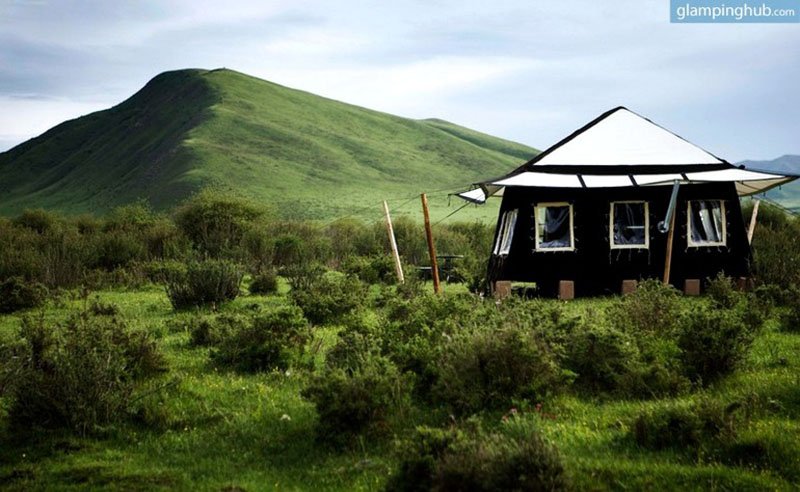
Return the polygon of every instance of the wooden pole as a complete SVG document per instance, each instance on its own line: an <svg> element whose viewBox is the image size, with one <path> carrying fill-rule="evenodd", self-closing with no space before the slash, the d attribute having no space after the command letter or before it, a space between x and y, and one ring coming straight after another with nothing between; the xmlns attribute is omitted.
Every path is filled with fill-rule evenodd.
<svg viewBox="0 0 800 492"><path fill-rule="evenodd" d="M669 285L670 278L673 244L675 225L675 218L678 212L677 207L677 201L670 220L670 223L667 240L665 264L663 282L664 285Z"/></svg>
<svg viewBox="0 0 800 492"><path fill-rule="evenodd" d="M388 236L394 261L397 278L400 284L404 284L404 276L395 236L387 202L384 199L383 206L385 217Z"/></svg>
<svg viewBox="0 0 800 492"><path fill-rule="evenodd" d="M421 199L424 217L424 221L427 241L431 265L431 269L433 282L434 291L435 295L440 293L440 286L438 268L435 247L432 234L427 198L425 193L421 194Z"/></svg>
<svg viewBox="0 0 800 492"><path fill-rule="evenodd" d="M752 240L757 219L758 212L760 203L760 200L755 200L754 206L752 212L751 219L749 225L747 237L748 237L748 242L752 244Z"/></svg>

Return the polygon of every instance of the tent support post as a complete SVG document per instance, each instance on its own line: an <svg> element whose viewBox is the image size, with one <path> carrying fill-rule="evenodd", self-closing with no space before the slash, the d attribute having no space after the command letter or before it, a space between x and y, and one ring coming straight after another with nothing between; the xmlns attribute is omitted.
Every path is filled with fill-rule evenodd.
<svg viewBox="0 0 800 492"><path fill-rule="evenodd" d="M757 218L760 202L760 200L755 200L754 206L752 212L747 235L748 241L751 245Z"/></svg>
<svg viewBox="0 0 800 492"><path fill-rule="evenodd" d="M671 266L673 246L677 202L677 199L680 183L677 179L674 183L669 205L667 213L668 229L664 271L663 280L663 285L669 285L670 281ZM666 232L664 229L666 223L662 222L658 225L660 232Z"/></svg>
<svg viewBox="0 0 800 492"><path fill-rule="evenodd" d="M674 212L670 220L670 226L667 238L667 242L665 264L663 282L664 285L669 285L670 280L671 266L672 255L674 234L675 218Z"/></svg>
<svg viewBox="0 0 800 492"><path fill-rule="evenodd" d="M440 286L438 268L435 247L433 240L432 231L430 221L427 197L425 193L421 193L421 199L424 217L424 222L429 253L430 258L434 292L436 294L440 294Z"/></svg>
<svg viewBox="0 0 800 492"><path fill-rule="evenodd" d="M398 249L391 219L387 202L384 199L383 204L383 208L385 216L387 231L395 266L396 273L399 285L404 283L404 277Z"/></svg>

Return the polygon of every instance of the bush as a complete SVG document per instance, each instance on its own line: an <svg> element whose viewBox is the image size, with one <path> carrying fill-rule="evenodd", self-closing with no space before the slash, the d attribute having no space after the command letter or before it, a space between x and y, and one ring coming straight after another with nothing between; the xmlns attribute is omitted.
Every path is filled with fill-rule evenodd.
<svg viewBox="0 0 800 492"><path fill-rule="evenodd" d="M195 306L216 305L235 299L239 294L240 286L243 276L241 269L234 263L224 260L206 260L190 263L185 270L179 269L164 272L166 279L166 291L172 305L175 309L182 309Z"/></svg>
<svg viewBox="0 0 800 492"><path fill-rule="evenodd" d="M641 413L635 420L631 428L632 437L637 444L645 448L657 450L670 448L695 450L712 445L716 445L717 440L733 437L736 429L735 425L734 412L739 408L738 404L726 405L710 400L701 400L690 405L659 407Z"/></svg>
<svg viewBox="0 0 800 492"><path fill-rule="evenodd" d="M388 255L370 257L352 256L346 258L342 263L341 268L342 272L356 276L361 280L369 284L375 284L379 283L392 284L397 282L397 278L393 259Z"/></svg>
<svg viewBox="0 0 800 492"><path fill-rule="evenodd" d="M93 263L92 267L98 267L110 271L116 268L127 266L133 262L139 260L145 260L147 252L145 242L138 236L132 233L120 230L116 230L106 233L99 237L96 247L96 258Z"/></svg>
<svg viewBox="0 0 800 492"><path fill-rule="evenodd" d="M215 364L242 372L255 372L276 369L284 370L298 360L308 336L308 323L299 309L293 306L285 306L261 313L250 322L242 324L238 322L230 323L233 329L231 333L221 339L210 355Z"/></svg>
<svg viewBox="0 0 800 492"><path fill-rule="evenodd" d="M68 428L84 435L99 427L128 418L134 396L142 381L164 370L165 362L155 343L143 331L129 331L118 317L96 317L85 311L73 316L63 324L49 325L41 318L24 318L20 333L21 341L10 360L3 361L3 369L13 374L7 391L10 401L9 415L14 426L23 429L33 426L53 428Z"/></svg>
<svg viewBox="0 0 800 492"><path fill-rule="evenodd" d="M11 221L17 226L27 228L34 231L39 234L43 234L54 228L59 221L59 217L54 214L43 209L36 209L32 210L25 210Z"/></svg>
<svg viewBox="0 0 800 492"><path fill-rule="evenodd" d="M218 315L208 315L194 316L188 320L188 328L190 335L190 346L201 347L211 347L219 345L239 331L243 330L250 320L241 315L233 314L220 314Z"/></svg>
<svg viewBox="0 0 800 492"><path fill-rule="evenodd" d="M385 435L391 424L392 420L402 416L409 407L410 397L410 385L407 377L400 373L395 365L384 357L365 354L357 367L347 370L339 368L328 368L320 374L316 375L302 392L302 396L314 404L319 415L318 436L322 441L337 445L348 444L357 434L366 433L373 436Z"/></svg>
<svg viewBox="0 0 800 492"><path fill-rule="evenodd" d="M789 219L784 212L763 202L760 207L757 226L753 237L752 246L753 257L752 266L752 272L754 277L759 283L776 285L784 289L800 284L800 243L796 240L800 233L800 222L796 219Z"/></svg>
<svg viewBox="0 0 800 492"><path fill-rule="evenodd" d="M89 308L89 312L96 316L118 316L122 313L118 305L113 303L107 303L102 301L98 298L94 298Z"/></svg>
<svg viewBox="0 0 800 492"><path fill-rule="evenodd" d="M682 327L678 342L682 352L681 357L687 374L692 380L704 383L709 383L733 371L744 358L753 342L754 334L751 328L747 326L737 310L711 309L698 309L684 316L681 323Z"/></svg>
<svg viewBox="0 0 800 492"><path fill-rule="evenodd" d="M599 323L584 322L578 325L574 331L566 338L566 355L565 366L576 374L575 384L581 388L590 392L640 393L641 388L637 381L641 368L640 353L635 339L629 334Z"/></svg>
<svg viewBox="0 0 800 492"><path fill-rule="evenodd" d="M383 337L376 329L369 327L359 318L351 321L345 328L338 333L336 343L328 352L325 357L326 367L333 369L342 369L349 373L361 369L371 357L381 354L380 343Z"/></svg>
<svg viewBox="0 0 800 492"><path fill-rule="evenodd" d="M429 399L432 388L439 374L442 345L444 341L460 330L479 324L491 323L490 319L496 310L493 303L484 303L478 298L470 294L438 296L420 293L407 296L410 292L398 289L394 295L389 295L385 301L386 307L385 311L386 319L380 337L382 351L404 372L410 371L415 374L415 394L423 399Z"/></svg>
<svg viewBox="0 0 800 492"><path fill-rule="evenodd" d="M175 218L176 223L179 228L200 252L215 257L220 257L224 255L235 255L246 233L257 225L266 216L266 211L254 204L240 198L231 196L230 193L205 190L186 202L177 210Z"/></svg>
<svg viewBox="0 0 800 492"><path fill-rule="evenodd" d="M712 303L716 307L724 309L731 309L735 307L742 301L744 297L742 293L738 291L733 281L730 277L726 277L723 273L719 273L714 279L708 279L706 288L706 292Z"/></svg>
<svg viewBox="0 0 800 492"><path fill-rule="evenodd" d="M786 293L784 297L784 302L785 308L781 314L780 319L780 323L782 331L791 332L800 332L800 289L793 285Z"/></svg>
<svg viewBox="0 0 800 492"><path fill-rule="evenodd" d="M250 294L272 294L277 292L278 288L278 280L276 272L270 270L266 270L255 274L252 279L249 288Z"/></svg>
<svg viewBox="0 0 800 492"><path fill-rule="evenodd" d="M639 283L638 287L634 292L619 299L608 308L608 316L612 323L621 331L626 331L630 333L668 335L675 332L680 311L679 295L677 290L655 279L648 279Z"/></svg>
<svg viewBox="0 0 800 492"><path fill-rule="evenodd" d="M539 399L558 390L562 384L561 371L554 354L541 335L530 329L524 329L514 325L509 325L498 327L477 325L476 327L454 333L451 340L444 342L438 363L438 377L433 389L434 398L445 403L458 413L467 414L486 409L508 408L515 399Z"/></svg>
<svg viewBox="0 0 800 492"><path fill-rule="evenodd" d="M27 282L19 277L12 277L0 283L0 313L10 313L25 309L28 309L40 306L45 302L48 294L47 288L37 282Z"/></svg>
<svg viewBox="0 0 800 492"><path fill-rule="evenodd" d="M291 300L300 307L307 318L314 324L322 324L340 321L346 315L351 313L364 304L366 296L366 287L358 278L341 274L337 272L328 272L317 278L312 280L307 288L297 288L293 285L290 295Z"/></svg>
<svg viewBox="0 0 800 492"><path fill-rule="evenodd" d="M510 436L500 433L488 434L479 430L467 432L456 429L438 429L419 427L412 438L403 443L401 450L401 462L399 470L388 482L387 491L451 490L489 491L504 490L565 490L570 485L557 450L533 431L520 436Z"/></svg>

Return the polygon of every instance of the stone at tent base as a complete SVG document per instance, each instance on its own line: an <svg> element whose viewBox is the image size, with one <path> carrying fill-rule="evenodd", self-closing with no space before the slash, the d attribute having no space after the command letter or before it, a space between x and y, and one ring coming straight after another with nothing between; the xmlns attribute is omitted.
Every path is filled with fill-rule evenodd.
<svg viewBox="0 0 800 492"><path fill-rule="evenodd" d="M494 284L494 297L499 300L506 298L511 294L511 281L496 281Z"/></svg>
<svg viewBox="0 0 800 492"><path fill-rule="evenodd" d="M622 295L632 294L636 289L638 285L638 280L623 280L621 290Z"/></svg>
<svg viewBox="0 0 800 492"><path fill-rule="evenodd" d="M689 296L696 296L700 295L700 279L686 279L684 285L684 293Z"/></svg>
<svg viewBox="0 0 800 492"><path fill-rule="evenodd" d="M574 299L575 295L574 286L574 281L567 280L563 280L559 282L559 299L564 300L570 300Z"/></svg>

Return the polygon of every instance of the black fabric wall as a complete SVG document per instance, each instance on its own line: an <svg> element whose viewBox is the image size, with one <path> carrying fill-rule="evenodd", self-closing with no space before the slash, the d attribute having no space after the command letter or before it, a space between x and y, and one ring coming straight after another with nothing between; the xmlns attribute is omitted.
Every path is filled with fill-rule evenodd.
<svg viewBox="0 0 800 492"><path fill-rule="evenodd" d="M499 214L518 207L519 213L510 252L506 257L492 256L489 263L488 277L490 281L503 280L536 282L542 296L556 296L559 280L574 280L577 296L601 295L620 292L622 279L662 278L664 270L667 234L657 231L657 224L664 219L672 190L670 186L661 186L590 189L575 189L506 187ZM670 282L681 290L687 278L706 280L722 272L733 277L748 276L751 255L734 183L706 184L682 185L678 194ZM573 203L575 251L559 252L535 251L533 205L542 202L566 202ZM649 203L649 249L610 249L609 240L610 201L643 200ZM718 199L725 201L727 245L723 247L687 247L687 200Z"/></svg>

